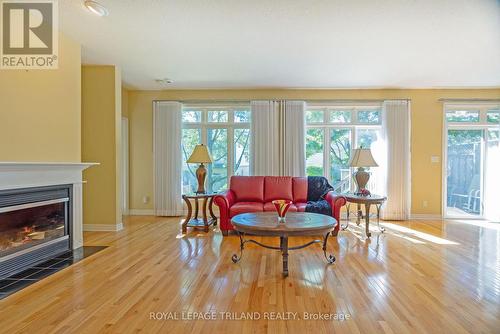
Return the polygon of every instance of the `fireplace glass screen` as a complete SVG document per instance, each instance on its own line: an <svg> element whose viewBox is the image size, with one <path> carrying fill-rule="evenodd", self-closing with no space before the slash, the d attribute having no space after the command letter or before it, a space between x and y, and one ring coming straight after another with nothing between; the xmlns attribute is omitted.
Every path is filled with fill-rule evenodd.
<svg viewBox="0 0 500 334"><path fill-rule="evenodd" d="M19 251L65 236L65 232L66 208L67 202L60 202L51 204L44 205L20 209L0 213L0 258Z"/></svg>

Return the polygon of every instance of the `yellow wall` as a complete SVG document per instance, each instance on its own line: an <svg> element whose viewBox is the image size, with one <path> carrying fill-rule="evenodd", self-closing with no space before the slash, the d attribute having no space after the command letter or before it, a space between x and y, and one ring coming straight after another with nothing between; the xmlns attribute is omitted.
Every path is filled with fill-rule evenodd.
<svg viewBox="0 0 500 334"><path fill-rule="evenodd" d="M500 88L496 89L410 90L385 89L381 90L249 90L179 90L157 91L129 91L130 146L130 207L134 209L153 209L153 200L145 204L142 201L143 196L153 197L152 117L152 102L156 100L207 99L313 99L393 99L406 98L411 99L412 123L412 137L411 141L412 161L412 213L435 215L441 213L441 191L442 186L441 177L441 163L431 163L431 155L442 156L442 103L437 100L443 98L500 98ZM428 206L423 208L423 201L428 201Z"/></svg>
<svg viewBox="0 0 500 334"><path fill-rule="evenodd" d="M82 66L82 160L87 161L99 162L99 166L84 171L84 178L87 182L84 186L84 224L102 224L113 225L121 223L120 184L121 163L120 159L121 153L121 84L120 71L113 66Z"/></svg>
<svg viewBox="0 0 500 334"><path fill-rule="evenodd" d="M55 70L0 70L0 161L39 161L62 162L79 162L81 158L81 60L80 45L60 33L59 40L59 68Z"/></svg>

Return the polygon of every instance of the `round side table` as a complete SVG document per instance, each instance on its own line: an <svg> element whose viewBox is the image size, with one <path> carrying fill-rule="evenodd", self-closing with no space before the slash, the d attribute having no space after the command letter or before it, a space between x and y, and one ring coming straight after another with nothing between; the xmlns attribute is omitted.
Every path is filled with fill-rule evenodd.
<svg viewBox="0 0 500 334"><path fill-rule="evenodd" d="M380 210L387 198L383 196L373 194L366 196L357 195L352 193L342 194L346 199L348 203L347 206L347 220L346 224L341 226L342 230L347 229L349 225L350 213L350 207L351 203L356 204L357 206L357 211L355 215L357 218L356 224L359 226L362 218L364 218L366 226L365 227L366 236L371 238L371 233L369 229L370 217L370 208L372 205L376 206L377 212L377 225L382 234L386 229L380 226ZM361 209L361 205L364 205L365 209L365 213L364 217Z"/></svg>
<svg viewBox="0 0 500 334"><path fill-rule="evenodd" d="M213 212L213 200L217 193L201 194L187 194L181 195L186 204L188 209L188 213L182 224L182 232L184 235L187 231L187 227L203 228L204 232L208 232L210 224L211 225L217 226L217 218ZM199 208L199 201L201 199L203 200L202 205L202 219L198 218ZM195 204L194 213L194 217L192 218L193 214L193 210L191 200L194 200ZM210 214L210 218L208 218L207 213L207 205Z"/></svg>

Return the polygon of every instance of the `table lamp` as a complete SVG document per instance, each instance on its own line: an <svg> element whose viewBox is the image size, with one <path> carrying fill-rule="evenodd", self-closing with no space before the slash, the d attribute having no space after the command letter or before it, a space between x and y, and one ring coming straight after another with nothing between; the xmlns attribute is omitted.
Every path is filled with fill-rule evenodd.
<svg viewBox="0 0 500 334"><path fill-rule="evenodd" d="M188 158L187 163L200 163L200 164L196 171L196 175L198 183L198 190L195 192L198 194L202 194L206 193L205 188L205 184L206 174L207 172L204 163L213 163L209 152L207 146L200 144L201 145L196 145L190 157Z"/></svg>
<svg viewBox="0 0 500 334"><path fill-rule="evenodd" d="M366 190L366 186L368 182L370 177L369 173L365 171L365 167L378 167L378 165L375 161L370 150L371 149L366 149L361 146L360 148L354 149L351 157L349 163L349 167L358 167L357 171L353 175L357 188L355 193L356 195L365 194L370 194Z"/></svg>

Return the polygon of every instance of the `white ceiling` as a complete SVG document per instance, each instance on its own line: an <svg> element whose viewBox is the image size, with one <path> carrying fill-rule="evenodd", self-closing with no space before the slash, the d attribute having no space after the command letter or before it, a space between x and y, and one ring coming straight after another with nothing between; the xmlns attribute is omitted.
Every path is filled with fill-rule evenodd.
<svg viewBox="0 0 500 334"><path fill-rule="evenodd" d="M83 61L90 64L115 64L121 67L123 80L130 87L141 89L160 89L165 88L155 82L155 78L170 78L176 81L167 88L359 88L399 87L403 88L452 87L485 87L500 86L500 0L210 0L99 0L110 12L109 17L97 17L82 7L83 0L61 0L59 4L61 29L66 34L82 43Z"/></svg>

